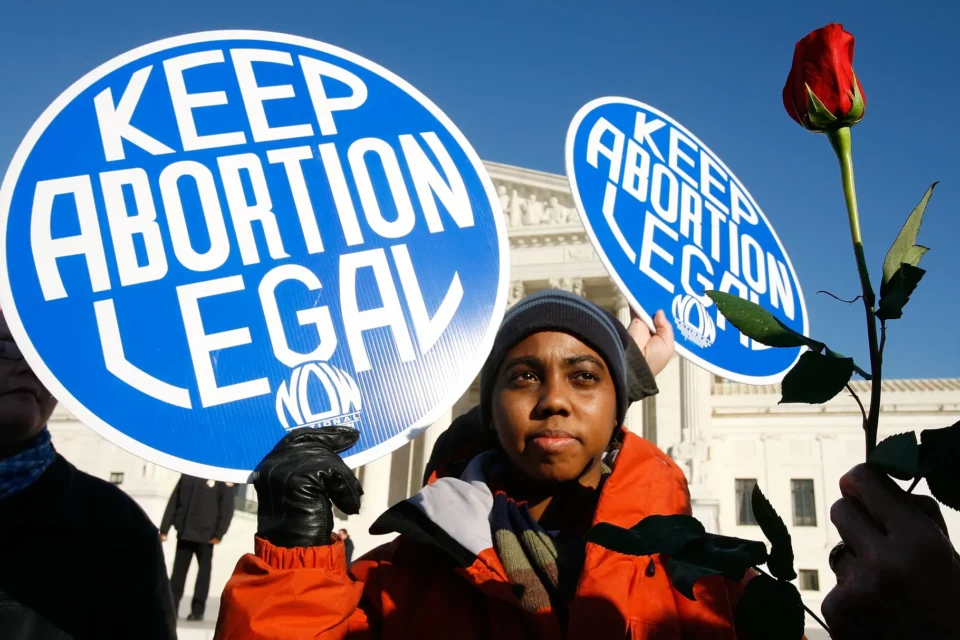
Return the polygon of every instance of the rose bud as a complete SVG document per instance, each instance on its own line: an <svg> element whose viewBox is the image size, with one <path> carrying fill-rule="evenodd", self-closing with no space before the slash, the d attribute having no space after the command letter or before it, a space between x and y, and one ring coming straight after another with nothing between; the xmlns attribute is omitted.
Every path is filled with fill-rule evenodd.
<svg viewBox="0 0 960 640"><path fill-rule="evenodd" d="M796 44L792 66L783 90L783 103L790 117L810 131L821 132L854 125L862 119L865 109L865 98L852 66L855 38L838 24L830 24L810 33Z"/></svg>

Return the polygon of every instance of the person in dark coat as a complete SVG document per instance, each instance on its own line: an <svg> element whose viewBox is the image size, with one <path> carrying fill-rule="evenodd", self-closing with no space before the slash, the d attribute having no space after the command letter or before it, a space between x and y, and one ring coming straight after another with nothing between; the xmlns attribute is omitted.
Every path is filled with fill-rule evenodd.
<svg viewBox="0 0 960 640"><path fill-rule="evenodd" d="M177 547L171 581L175 611L179 610L179 604L183 595L186 575L193 556L197 556L198 572L188 620L203 620L212 566L213 547L221 542L228 529L234 513L234 484L221 482L182 475L168 502L160 528L160 538L164 542L172 524L177 530Z"/></svg>
<svg viewBox="0 0 960 640"><path fill-rule="evenodd" d="M344 542L345 550L346 563L348 567L352 561L355 545L346 529L340 529L339 533L341 540Z"/></svg>
<svg viewBox="0 0 960 640"><path fill-rule="evenodd" d="M80 471L56 452L46 425L57 403L25 362L0 311L0 638L7 640L128 640L132 638L175 640L176 624L171 593L156 528L139 506L116 486Z"/></svg>

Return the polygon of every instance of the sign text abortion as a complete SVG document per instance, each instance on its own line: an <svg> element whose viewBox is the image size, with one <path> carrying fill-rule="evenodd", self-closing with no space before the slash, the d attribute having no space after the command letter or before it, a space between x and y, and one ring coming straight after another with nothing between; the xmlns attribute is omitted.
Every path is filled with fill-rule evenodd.
<svg viewBox="0 0 960 640"><path fill-rule="evenodd" d="M466 140L434 105L399 78L353 54L301 38L253 32L213 32L154 43L110 62L81 80L48 109L17 152L0 195L4 248L3 309L30 362L59 398L99 430L140 454L183 470L239 481L289 427L348 422L363 432L352 463L360 464L403 443L402 435L436 417L473 379L502 311L506 268L502 221L488 177Z"/></svg>
<svg viewBox="0 0 960 640"><path fill-rule="evenodd" d="M568 142L568 176L585 223L608 268L639 310L650 316L659 308L671 313L680 335L678 345L684 355L722 375L754 383L780 378L800 355L798 350L770 350L742 335L721 316L703 291L719 289L763 305L794 329L805 333L807 320L803 297L793 268L769 221L737 178L702 142L668 116L640 103L617 98L596 100L582 109L571 126Z"/></svg>

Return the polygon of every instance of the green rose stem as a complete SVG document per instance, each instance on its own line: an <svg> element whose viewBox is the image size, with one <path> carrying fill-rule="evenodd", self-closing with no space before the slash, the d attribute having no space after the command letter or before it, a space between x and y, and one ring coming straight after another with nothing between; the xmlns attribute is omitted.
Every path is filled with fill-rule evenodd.
<svg viewBox="0 0 960 640"><path fill-rule="evenodd" d="M842 183L848 214L852 240L862 289L862 299L865 307L870 353L871 375L871 389L869 414L864 424L866 439L866 452L868 456L876 446L880 406L882 361L879 349L876 323L875 294L871 285L863 247L855 185L852 153L851 132L849 127L844 126L826 132L840 164Z"/></svg>

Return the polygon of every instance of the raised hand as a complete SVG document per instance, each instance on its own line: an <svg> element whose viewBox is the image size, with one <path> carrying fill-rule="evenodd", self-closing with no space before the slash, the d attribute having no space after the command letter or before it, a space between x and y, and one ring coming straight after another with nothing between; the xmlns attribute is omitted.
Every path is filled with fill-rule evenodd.
<svg viewBox="0 0 960 640"><path fill-rule="evenodd" d="M346 514L358 514L363 492L360 483L338 454L352 447L359 438L359 432L348 426L318 428L304 427L293 430L278 443L259 465L255 474L254 483L258 497L258 536L277 546L290 548L329 545L332 541L333 520L331 502Z"/></svg>
<svg viewBox="0 0 960 640"><path fill-rule="evenodd" d="M655 377L666 367L675 350L675 340L672 326L662 310L658 311L654 317L655 332L652 332L645 322L631 309L631 321L628 330L643 354L652 373Z"/></svg>

